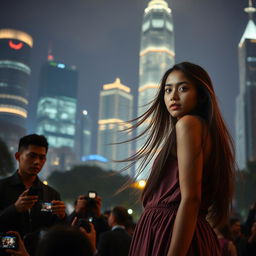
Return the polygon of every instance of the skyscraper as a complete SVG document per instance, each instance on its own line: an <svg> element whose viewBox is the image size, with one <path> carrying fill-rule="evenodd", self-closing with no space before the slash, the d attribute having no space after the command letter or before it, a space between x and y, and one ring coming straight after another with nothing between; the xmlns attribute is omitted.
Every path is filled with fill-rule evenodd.
<svg viewBox="0 0 256 256"><path fill-rule="evenodd" d="M249 1L249 7L245 8L245 12L249 13L249 20L238 47L239 55L239 75L240 85L239 94L236 100L236 158L238 165L239 169L245 169L249 161L256 161L256 92L256 27L254 22L252 18L252 15L256 10L252 5L252 1Z"/></svg>
<svg viewBox="0 0 256 256"><path fill-rule="evenodd" d="M172 12L165 0L151 0L144 12L144 16L142 25L140 53L139 76L138 101L138 115L144 113L149 106L148 105L154 98L160 83L161 78L167 69L171 67L174 63L175 54L174 45L174 33L172 17ZM137 149L139 149L143 143L144 139L137 143ZM140 134L145 127L142 126L138 131Z"/></svg>
<svg viewBox="0 0 256 256"><path fill-rule="evenodd" d="M57 169L67 169L71 164L73 160L69 158L74 158L75 144L76 111L77 105L77 97L78 75L76 67L53 61L50 55L47 62L41 68L39 93L37 109L37 133L42 134L47 137L50 147L48 155L47 166L50 172L51 166Z"/></svg>
<svg viewBox="0 0 256 256"><path fill-rule="evenodd" d="M103 89L100 93L99 119L98 124L98 135L97 150L97 154L101 155L109 160L121 160L131 155L131 143L127 143L118 145L110 145L114 143L127 140L131 138L131 134L127 134L127 132L119 132L130 126L126 121L131 120L132 116L133 101L133 97L130 92L130 88L127 86L122 84L119 78L117 78L114 83L108 84L103 85ZM110 161L109 165L109 169L114 170L119 170L127 164L119 163L114 163Z"/></svg>
<svg viewBox="0 0 256 256"><path fill-rule="evenodd" d="M78 114L78 118L76 138L76 151L80 162L84 156L85 157L91 154L91 150L92 132L92 121L90 116L89 115L87 110L80 111L82 112Z"/></svg>
<svg viewBox="0 0 256 256"><path fill-rule="evenodd" d="M0 29L0 103L0 137L4 139L11 151L17 150L18 141L20 137L24 136L26 132L26 122L28 114L28 82L31 71L29 64L30 54L31 49L33 46L33 38L28 34L21 31L10 29Z"/></svg>

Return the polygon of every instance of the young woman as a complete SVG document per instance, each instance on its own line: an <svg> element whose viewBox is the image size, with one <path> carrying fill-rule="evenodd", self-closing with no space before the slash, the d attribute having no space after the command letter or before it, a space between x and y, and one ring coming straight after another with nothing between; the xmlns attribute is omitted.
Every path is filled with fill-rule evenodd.
<svg viewBox="0 0 256 256"><path fill-rule="evenodd" d="M133 128L137 127L145 122L150 123L145 131L147 139L143 147L129 159L134 162L141 159L145 166L153 157L157 155L145 188L142 195L143 205L145 209L138 223L134 233L129 256L177 256L190 255L201 256L220 255L220 250L218 240L211 226L217 226L224 222L228 216L233 191L234 157L232 142L219 110L211 80L206 71L199 66L188 62L184 62L175 65L165 73L162 79L159 91L151 106L145 114L137 118Z"/></svg>

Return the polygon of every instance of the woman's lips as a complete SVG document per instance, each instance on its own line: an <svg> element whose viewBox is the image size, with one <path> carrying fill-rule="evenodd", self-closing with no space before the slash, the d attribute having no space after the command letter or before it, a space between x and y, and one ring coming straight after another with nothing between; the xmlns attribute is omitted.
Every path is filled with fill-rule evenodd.
<svg viewBox="0 0 256 256"><path fill-rule="evenodd" d="M179 104L172 104L170 107L171 110L176 110L180 108L182 106Z"/></svg>

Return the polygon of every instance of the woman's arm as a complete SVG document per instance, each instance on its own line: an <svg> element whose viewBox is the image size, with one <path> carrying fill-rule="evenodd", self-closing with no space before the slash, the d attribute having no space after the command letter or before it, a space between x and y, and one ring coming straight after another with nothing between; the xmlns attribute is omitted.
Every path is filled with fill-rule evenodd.
<svg viewBox="0 0 256 256"><path fill-rule="evenodd" d="M168 256L182 256L186 255L192 240L196 225L201 199L201 185L202 181L203 159L202 143L203 125L202 121L195 116L187 115L178 120L176 124L177 148L177 154L179 173L179 181L181 193L181 200L175 220L174 225L171 242L169 247Z"/></svg>

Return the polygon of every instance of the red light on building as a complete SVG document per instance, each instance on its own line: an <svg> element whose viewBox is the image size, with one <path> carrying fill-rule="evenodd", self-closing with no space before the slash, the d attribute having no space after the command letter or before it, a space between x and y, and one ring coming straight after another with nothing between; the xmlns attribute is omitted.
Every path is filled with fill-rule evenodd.
<svg viewBox="0 0 256 256"><path fill-rule="evenodd" d="M19 50L23 47L23 43L21 42L20 42L17 44L16 44L11 40L9 40L9 47L15 50Z"/></svg>
<svg viewBox="0 0 256 256"><path fill-rule="evenodd" d="M54 59L53 55L49 54L48 57L48 61L53 61Z"/></svg>

